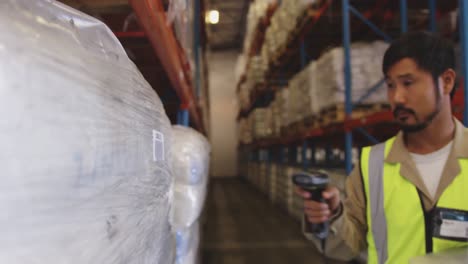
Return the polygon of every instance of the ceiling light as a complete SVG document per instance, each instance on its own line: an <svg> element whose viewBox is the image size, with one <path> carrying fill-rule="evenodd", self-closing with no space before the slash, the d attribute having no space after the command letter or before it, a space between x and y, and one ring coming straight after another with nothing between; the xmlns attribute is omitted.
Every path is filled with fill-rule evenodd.
<svg viewBox="0 0 468 264"><path fill-rule="evenodd" d="M207 12L205 16L205 22L209 24L218 24L219 20L219 12L216 10L211 10Z"/></svg>

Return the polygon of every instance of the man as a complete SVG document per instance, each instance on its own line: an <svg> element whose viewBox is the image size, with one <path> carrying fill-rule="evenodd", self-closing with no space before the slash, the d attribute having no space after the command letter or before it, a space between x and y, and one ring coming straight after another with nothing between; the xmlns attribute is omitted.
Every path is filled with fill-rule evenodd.
<svg viewBox="0 0 468 264"><path fill-rule="evenodd" d="M362 149L360 163L356 165L346 184L347 198L341 203L338 188L330 187L322 194L327 203L308 202L309 194L298 188L296 192L305 199L304 209L307 220L312 223L331 222L331 233L327 241L326 254L333 258L344 259L351 259L367 248L369 263L406 263L415 256L468 245L468 222L452 220L468 219L468 131L452 115L450 102L454 92L456 79L454 48L448 41L428 33L417 32L406 34L391 44L384 57L383 70L388 88L388 98L396 121L401 129L397 136L381 144ZM310 239L314 240L313 236L306 234Z"/></svg>

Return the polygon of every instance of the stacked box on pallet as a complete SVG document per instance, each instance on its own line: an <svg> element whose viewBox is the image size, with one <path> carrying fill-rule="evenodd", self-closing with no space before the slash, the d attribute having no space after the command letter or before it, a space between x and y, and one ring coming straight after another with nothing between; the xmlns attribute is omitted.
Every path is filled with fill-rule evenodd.
<svg viewBox="0 0 468 264"><path fill-rule="evenodd" d="M246 27L246 32L244 40L244 53L248 53L252 44L253 39L254 39L257 27L259 23L266 15L269 8L277 3L277 0L256 0L250 4L247 16Z"/></svg>
<svg viewBox="0 0 468 264"><path fill-rule="evenodd" d="M352 97L352 102L355 103L363 96L367 94L368 90L380 81L383 77L381 70L381 65L384 52L389 45L381 41L376 41L372 43L357 43L352 45L351 50ZM344 64L344 53L342 47L337 47L327 52L320 57L313 73L317 79L316 91L317 101L320 108L322 108L339 103L345 102L345 87L343 66ZM380 88L369 96L363 103L369 103L382 102L386 100L386 93L382 83Z"/></svg>
<svg viewBox="0 0 468 264"><path fill-rule="evenodd" d="M252 130L252 123L251 125L252 118L248 117L249 118L243 118L239 120L238 127L239 139L240 143L244 144L248 144L252 143L253 139Z"/></svg>
<svg viewBox="0 0 468 264"><path fill-rule="evenodd" d="M239 88L238 96L239 106L241 110L247 110L251 103L251 101L250 96L253 85L254 84L248 81L240 85Z"/></svg>
<svg viewBox="0 0 468 264"><path fill-rule="evenodd" d="M271 19L270 25L267 29L265 35L265 40L262 49L262 55L270 61L276 57L287 45L289 39L293 36L294 32L298 25L298 23L302 18L305 12L304 12L309 6L320 1L317 0L283 0Z"/></svg>
<svg viewBox="0 0 468 264"><path fill-rule="evenodd" d="M319 111L319 105L316 100L317 100L316 92L317 88L316 79L316 63L312 62L303 70L297 74L290 80L289 85L289 100L294 103L290 105L289 111L290 110L289 114L292 123L301 121L307 117L317 114Z"/></svg>
<svg viewBox="0 0 468 264"><path fill-rule="evenodd" d="M247 66L246 78L255 85L259 83L263 83L265 79L265 73L267 70L267 66L268 66L266 62L262 56L255 56L251 58L250 62Z"/></svg>
<svg viewBox="0 0 468 264"><path fill-rule="evenodd" d="M281 136L281 112L282 114L281 105L281 98L279 94L279 92L278 91L275 95L275 99L273 101L270 106L272 117L272 137L277 138Z"/></svg>
<svg viewBox="0 0 468 264"><path fill-rule="evenodd" d="M290 109L289 111L290 105L289 94L289 89L285 89L279 90L275 95L279 98L278 101L280 112L280 130L282 131L290 125L291 123L289 116Z"/></svg>
<svg viewBox="0 0 468 264"><path fill-rule="evenodd" d="M253 119L252 124L253 122L253 131L254 139L262 139L269 138L273 135L272 128L272 123L273 118L272 117L272 113L270 108L256 108L251 114Z"/></svg>

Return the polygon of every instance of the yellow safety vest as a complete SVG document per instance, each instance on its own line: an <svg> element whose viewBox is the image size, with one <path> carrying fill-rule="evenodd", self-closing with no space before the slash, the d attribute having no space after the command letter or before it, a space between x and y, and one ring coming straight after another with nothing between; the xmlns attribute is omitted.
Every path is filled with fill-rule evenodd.
<svg viewBox="0 0 468 264"><path fill-rule="evenodd" d="M450 240L433 237L432 231L435 224L433 220L433 210L425 212L418 189L409 181L399 174L401 164L384 162L384 159L390 150L395 138L391 138L386 142L370 147L363 148L360 162L367 203L367 220L368 230L367 234L368 252L368 263L382 264L386 263L393 264L407 263L412 257L424 255L433 252L439 252L453 247L467 246L468 242ZM461 172L442 194L436 205L437 208L444 208L468 211L468 159L458 159L461 168Z"/></svg>

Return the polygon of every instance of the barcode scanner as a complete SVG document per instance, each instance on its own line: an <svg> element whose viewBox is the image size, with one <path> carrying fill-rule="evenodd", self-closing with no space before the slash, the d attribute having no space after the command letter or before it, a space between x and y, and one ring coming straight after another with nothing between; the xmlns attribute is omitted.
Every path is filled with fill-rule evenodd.
<svg viewBox="0 0 468 264"><path fill-rule="evenodd" d="M329 178L327 174L319 171L307 171L294 174L292 178L294 184L311 194L309 199L317 202L324 203L326 202L322 195L323 191L328 187L329 182ZM329 225L328 221L318 224L309 223L306 219L305 224L305 231L314 235L319 239L323 241L327 238L329 231Z"/></svg>

